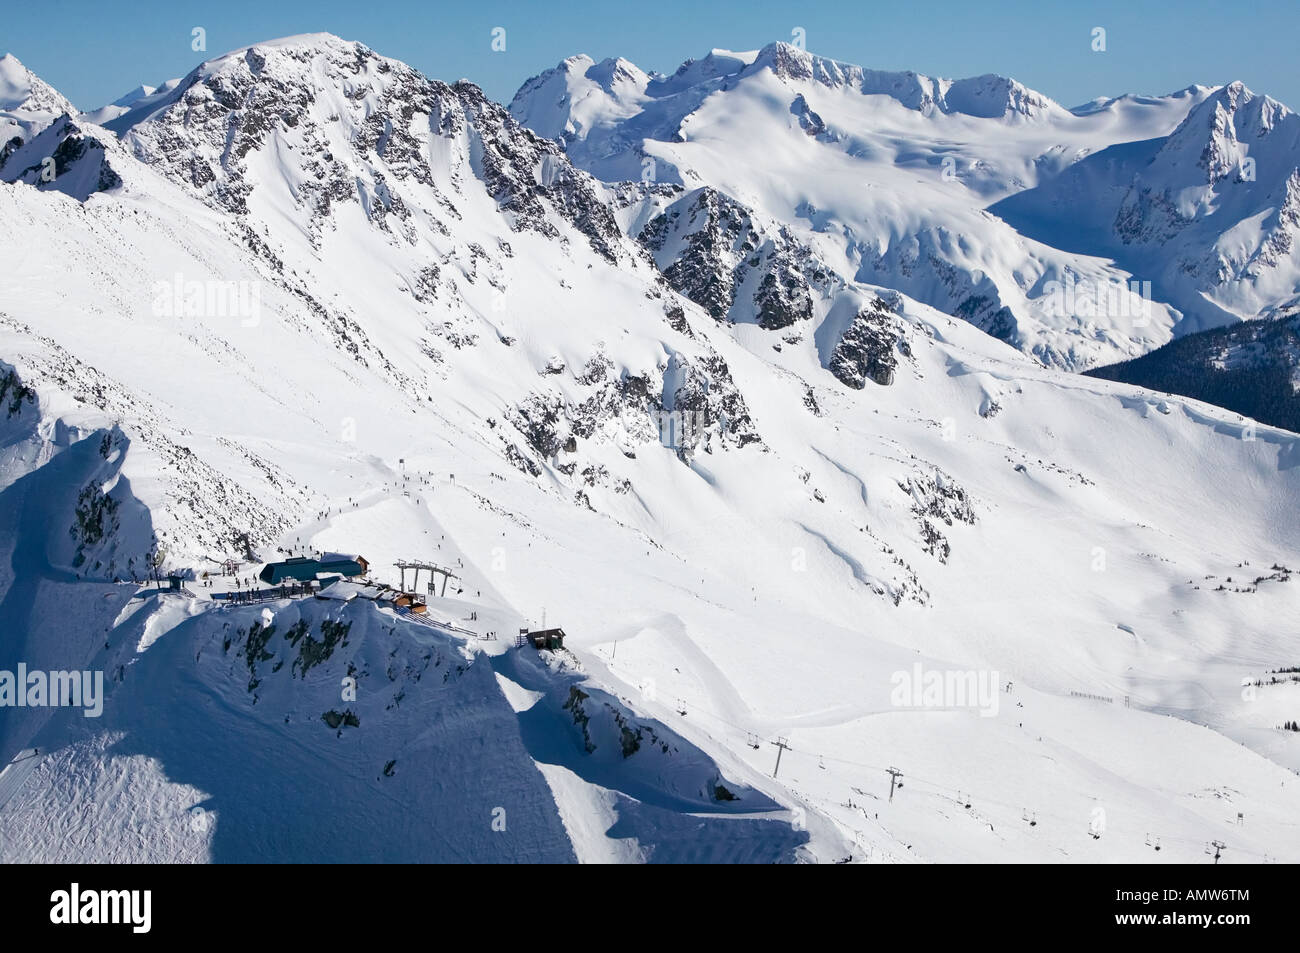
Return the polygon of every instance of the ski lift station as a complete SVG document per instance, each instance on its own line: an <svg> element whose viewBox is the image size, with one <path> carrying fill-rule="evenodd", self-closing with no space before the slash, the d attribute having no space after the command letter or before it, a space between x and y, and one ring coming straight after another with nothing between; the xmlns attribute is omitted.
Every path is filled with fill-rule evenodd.
<svg viewBox="0 0 1300 953"><path fill-rule="evenodd" d="M336 554L327 554L319 559L304 557L292 557L281 562L269 563L259 572L259 579L271 585L279 585L287 581L311 582L323 575L336 575L351 579L363 576L368 572L368 562L361 556L347 556Z"/></svg>

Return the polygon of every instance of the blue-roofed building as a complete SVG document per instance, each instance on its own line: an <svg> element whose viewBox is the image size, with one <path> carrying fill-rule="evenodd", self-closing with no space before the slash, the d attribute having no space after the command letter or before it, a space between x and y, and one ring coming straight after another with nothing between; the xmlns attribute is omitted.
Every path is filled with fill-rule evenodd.
<svg viewBox="0 0 1300 953"><path fill-rule="evenodd" d="M367 562L361 557L351 557L335 554L329 554L322 559L303 557L292 557L281 562L269 563L259 573L260 580L271 585L280 585L288 581L307 582L314 581L321 575L337 575L349 578L364 576L367 570Z"/></svg>

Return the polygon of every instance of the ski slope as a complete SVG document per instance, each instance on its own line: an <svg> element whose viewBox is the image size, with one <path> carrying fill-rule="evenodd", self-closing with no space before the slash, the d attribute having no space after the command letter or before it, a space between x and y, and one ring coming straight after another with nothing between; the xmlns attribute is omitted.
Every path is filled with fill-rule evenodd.
<svg viewBox="0 0 1300 953"><path fill-rule="evenodd" d="M1222 862L1297 861L1300 743L1278 726L1296 716L1294 684L1242 686L1300 657L1294 630L1299 438L1204 404L1060 371L895 287L850 275L783 334L716 318L668 285L651 254L626 234L617 189L587 175L467 84L447 87L342 39L311 34L217 57L111 129L91 129L121 185L84 197L25 182L0 185L0 357L32 394L0 397L0 608L5 662L109 672L104 718L0 708L0 761L37 746L44 759L0 808L0 860L195 861L297 860L1194 862L1213 838L1229 843ZM478 637L418 625L369 601L303 600L227 608L207 597L140 592L150 555L161 551L165 569L207 571L249 547L260 562L318 550L365 554L375 580L395 585L399 558L454 566L457 590L429 597L429 615ZM925 672L972 672L998 688L994 714L961 703L899 704L895 688L919 664ZM862 316L889 342L890 382L845 386L827 363ZM165 308L175 278L257 288L256 312ZM565 653L514 648L514 633L543 624L565 628ZM673 409L703 415L698 444L674 446L659 424ZM349 627L320 662L294 626L322 644ZM359 725L324 720L350 706Z"/></svg>

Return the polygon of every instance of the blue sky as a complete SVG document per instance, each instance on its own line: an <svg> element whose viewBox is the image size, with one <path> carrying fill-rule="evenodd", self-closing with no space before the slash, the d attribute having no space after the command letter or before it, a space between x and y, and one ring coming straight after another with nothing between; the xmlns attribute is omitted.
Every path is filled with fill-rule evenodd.
<svg viewBox="0 0 1300 953"><path fill-rule="evenodd" d="M262 40L296 33L326 31L359 41L441 80L472 79L493 98L507 102L523 81L569 55L624 56L647 70L673 71L685 58L703 56L710 48L754 49L803 27L810 51L865 66L957 77L993 72L1009 75L1071 107L1103 94L1169 92L1193 83L1218 84L1237 79L1294 107L1300 107L1300 72L1294 68L1296 39L1300 34L1300 4L1293 0L1145 2L1023 2L1016 0L793 2L694 0L511 2L491 0L452 4L428 0L225 0L219 3L149 0L115 4L97 0L13 0L0 15L0 52L11 52L83 109L102 105L137 85L183 75L204 59ZM207 53L191 50L192 28L206 29ZM1092 29L1106 29L1106 52L1092 52ZM505 27L506 51L490 49L494 27Z"/></svg>

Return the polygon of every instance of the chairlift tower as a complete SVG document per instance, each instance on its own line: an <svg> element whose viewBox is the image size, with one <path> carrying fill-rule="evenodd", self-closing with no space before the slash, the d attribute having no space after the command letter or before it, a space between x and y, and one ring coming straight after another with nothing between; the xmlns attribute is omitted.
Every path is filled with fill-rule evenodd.
<svg viewBox="0 0 1300 953"><path fill-rule="evenodd" d="M398 560L394 565L399 568L400 576L400 587L402 591L406 591L405 580L405 571L409 569L415 571L411 591L418 589L418 575L421 570L426 570L430 572L430 581L428 585L428 593L433 595L436 581L433 577L437 575L443 575L441 596L445 597L447 585L449 578L460 578L449 569L428 562L420 561Z"/></svg>

